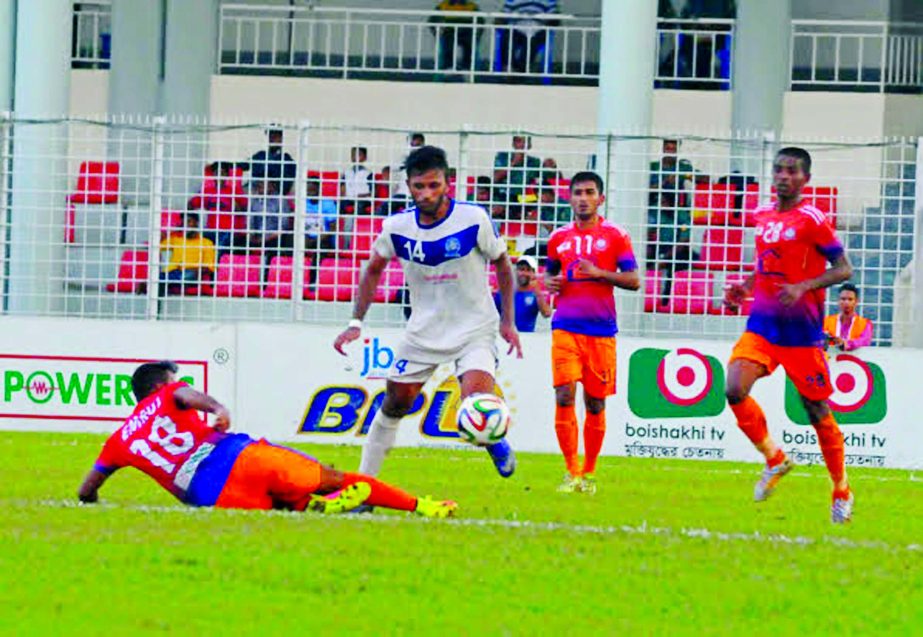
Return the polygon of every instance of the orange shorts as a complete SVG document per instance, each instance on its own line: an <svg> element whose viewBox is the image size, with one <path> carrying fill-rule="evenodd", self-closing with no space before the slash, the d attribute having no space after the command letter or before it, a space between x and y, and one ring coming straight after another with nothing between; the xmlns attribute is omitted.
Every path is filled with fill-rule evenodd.
<svg viewBox="0 0 923 637"><path fill-rule="evenodd" d="M825 400L831 396L833 392L827 360L823 351L817 347L791 347L774 345L761 336L751 332L744 332L734 347L730 360L743 359L749 360L765 366L770 374L781 364L786 373L802 396L813 401Z"/></svg>
<svg viewBox="0 0 923 637"><path fill-rule="evenodd" d="M585 393L595 398L603 398L616 393L616 337L601 337L578 334L563 330L557 329L552 331L552 361L553 383L555 387L579 381L583 384Z"/></svg>
<svg viewBox="0 0 923 637"><path fill-rule="evenodd" d="M263 509L278 508L304 510L312 494L319 488L321 476L321 463L292 449L271 444L265 440L259 440L245 447L238 457L214 506L222 508Z"/></svg>

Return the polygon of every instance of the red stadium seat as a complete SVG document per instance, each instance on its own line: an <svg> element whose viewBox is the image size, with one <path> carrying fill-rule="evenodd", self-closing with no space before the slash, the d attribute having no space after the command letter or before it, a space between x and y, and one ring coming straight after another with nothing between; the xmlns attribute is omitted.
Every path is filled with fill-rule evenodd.
<svg viewBox="0 0 923 637"><path fill-rule="evenodd" d="M674 273L672 292L671 314L690 314L699 315L706 314L711 301L712 285L712 275L708 272L689 270L691 271L681 271Z"/></svg>
<svg viewBox="0 0 923 637"><path fill-rule="evenodd" d="M340 194L341 177L339 171L323 171L309 170L306 176L310 179L317 179L320 183L320 195L322 198L339 200Z"/></svg>
<svg viewBox="0 0 923 637"><path fill-rule="evenodd" d="M660 293L662 282L659 270L648 270L644 276L644 287L645 291L644 304L644 312L650 313L667 311L667 304L662 302Z"/></svg>
<svg viewBox="0 0 923 637"><path fill-rule="evenodd" d="M324 258L319 264L314 287L306 292L305 298L327 301L351 301L358 281L359 271L358 263L351 259L342 259Z"/></svg>
<svg viewBox="0 0 923 637"><path fill-rule="evenodd" d="M161 214L161 238L165 238L169 236L179 235L183 235L183 222L182 213L178 211L163 210Z"/></svg>
<svg viewBox="0 0 923 637"><path fill-rule="evenodd" d="M364 260L370 257L372 250L372 245L376 237L381 233L384 221L383 217L356 216L352 219L353 223L351 232L349 234L349 243L348 248L344 246L355 259Z"/></svg>
<svg viewBox="0 0 923 637"><path fill-rule="evenodd" d="M106 289L110 292L134 294L140 294L146 291L149 270L148 265L148 251L126 251L122 253L118 271L117 282L107 284Z"/></svg>
<svg viewBox="0 0 923 637"><path fill-rule="evenodd" d="M216 276L215 294L220 297L259 297L261 293L262 256L258 254L240 255L225 254L219 260Z"/></svg>
<svg viewBox="0 0 923 637"><path fill-rule="evenodd" d="M262 298L291 299L292 295L294 270L292 257L274 257L270 262L267 273L267 281L262 291ZM310 257L306 257L303 264L304 269L303 280L303 297L309 287L312 261Z"/></svg>
<svg viewBox="0 0 923 637"><path fill-rule="evenodd" d="M714 289L713 294L715 301L709 308L708 313L714 315L749 315L752 304L752 298L745 300L739 309L733 311L724 306L723 302L724 296L724 287L729 285L741 283L747 279L749 275L744 273L732 272L728 272L721 289Z"/></svg>
<svg viewBox="0 0 923 637"><path fill-rule="evenodd" d="M694 268L709 270L740 270L744 268L743 259L743 230L739 228L732 228L710 227L705 231L701 253L701 260L693 264Z"/></svg>
<svg viewBox="0 0 923 637"><path fill-rule="evenodd" d="M693 223L700 225L704 224L719 225L740 225L740 217L732 215L736 187L732 184L697 184L695 188L693 210Z"/></svg>
<svg viewBox="0 0 923 637"><path fill-rule="evenodd" d="M80 164L75 192L68 197L69 202L75 204L113 204L118 203L120 182L120 166L118 162L85 161Z"/></svg>
<svg viewBox="0 0 923 637"><path fill-rule="evenodd" d="M502 224L500 230L500 235L504 237L511 238L522 236L538 237L539 225L537 221L509 221Z"/></svg>
<svg viewBox="0 0 923 637"><path fill-rule="evenodd" d="M385 269L374 296L374 301L380 303L384 302L391 303L396 302L398 293L404 286L405 282L402 268L398 262L392 261Z"/></svg>

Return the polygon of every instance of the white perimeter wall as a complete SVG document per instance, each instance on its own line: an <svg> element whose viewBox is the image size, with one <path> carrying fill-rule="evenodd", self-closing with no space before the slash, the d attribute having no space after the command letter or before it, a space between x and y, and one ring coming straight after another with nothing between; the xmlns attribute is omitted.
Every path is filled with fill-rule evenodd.
<svg viewBox="0 0 923 637"><path fill-rule="evenodd" d="M340 328L306 325L210 324L5 318L0 329L0 429L111 432L132 410L125 384L135 366L145 360L176 358L193 385L216 396L232 409L236 429L275 440L361 445L363 424L371 422L400 333L399 329L371 329L344 360L330 346ZM725 364L733 343L619 338L618 394L608 400L605 454L756 461L758 457L736 425L724 399ZM923 438L914 415L923 412L923 397L915 382L923 359L922 350L870 348L832 362L833 382L838 389L831 400L845 433L848 465L923 468ZM521 451L558 452L553 423L554 406L549 356L550 333L523 334L524 359L502 357L497 379L514 417L510 440ZM420 446L457 446L453 409L458 389L450 367L442 366L425 388L422 408L403 422L397 444ZM757 384L753 395L763 406L775 436L800 464L822 464L812 428L800 421L805 414L779 372Z"/></svg>

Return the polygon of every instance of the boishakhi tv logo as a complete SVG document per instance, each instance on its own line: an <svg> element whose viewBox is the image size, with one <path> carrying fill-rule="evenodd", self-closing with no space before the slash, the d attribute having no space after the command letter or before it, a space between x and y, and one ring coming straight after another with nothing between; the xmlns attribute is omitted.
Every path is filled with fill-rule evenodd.
<svg viewBox="0 0 923 637"><path fill-rule="evenodd" d="M830 361L830 374L834 392L827 401L839 424L875 424L881 422L887 414L887 395L885 374L879 365L862 360L854 355L842 353ZM787 416L793 423L805 425L811 424L796 388L790 379L786 379L785 406Z"/></svg>
<svg viewBox="0 0 923 637"><path fill-rule="evenodd" d="M724 368L716 358L702 354L695 349L683 347L671 350L650 348L639 349L632 354L629 363L628 401L631 411L637 416L643 418L673 418L706 417L719 415L724 410Z"/></svg>

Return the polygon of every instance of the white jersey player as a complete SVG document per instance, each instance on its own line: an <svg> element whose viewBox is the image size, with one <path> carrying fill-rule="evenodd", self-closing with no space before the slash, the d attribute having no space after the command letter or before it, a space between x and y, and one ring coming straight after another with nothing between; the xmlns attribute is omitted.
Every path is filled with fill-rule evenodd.
<svg viewBox="0 0 923 637"><path fill-rule="evenodd" d="M363 319L370 305L382 273L390 259L399 258L410 293L411 316L402 340L398 346L386 386L386 396L371 425L360 465L362 473L377 475L387 451L393 446L401 418L407 414L423 387L440 364L454 361L463 396L493 391L497 360L496 339L498 332L510 346L508 352L523 356L513 317L513 273L504 242L497 235L486 211L479 206L455 201L447 196L447 163L444 150L423 145L407 157L407 183L416 206L386 219L358 285L352 320L333 345L343 355L343 346L359 338ZM507 478L515 471L515 457L506 439L486 447L500 475ZM497 314L486 278L487 262L495 264L502 301L502 317Z"/></svg>

